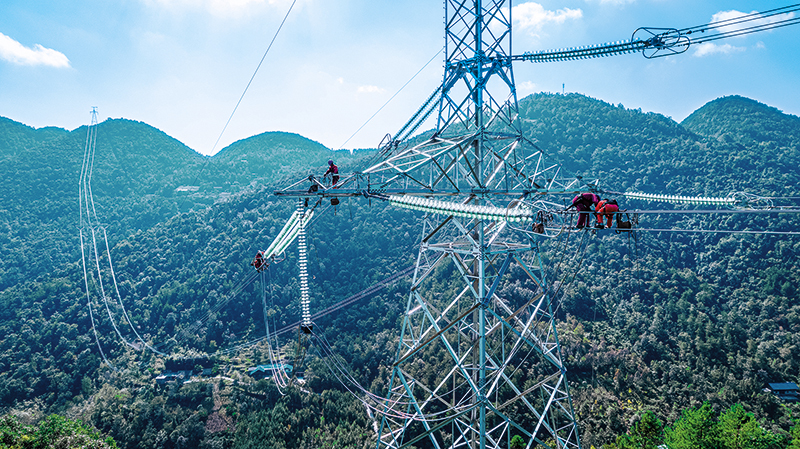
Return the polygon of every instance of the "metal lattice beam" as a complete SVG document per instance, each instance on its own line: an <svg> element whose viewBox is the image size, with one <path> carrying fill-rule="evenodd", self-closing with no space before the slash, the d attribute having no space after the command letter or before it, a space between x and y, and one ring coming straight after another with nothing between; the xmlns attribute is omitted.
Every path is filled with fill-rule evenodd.
<svg viewBox="0 0 800 449"><path fill-rule="evenodd" d="M445 71L442 85L435 93L439 113L436 127L430 139L413 146L403 147L395 140L384 148L383 159L365 170L374 191L407 195L447 195L456 198L450 202L384 197L404 207L413 207L425 212L422 239L378 434L378 449L414 447L482 449L508 447L513 435L523 435L530 447L581 448L554 321L554 304L536 243L512 224L523 206L529 216L550 206L543 204L538 210L530 195L575 191L586 187L582 180L559 180L558 167L545 165L542 152L522 136L512 67L510 6L501 0L445 0ZM506 285L512 273L524 275L530 298L509 293ZM451 284L443 293L440 283L444 276Z"/></svg>

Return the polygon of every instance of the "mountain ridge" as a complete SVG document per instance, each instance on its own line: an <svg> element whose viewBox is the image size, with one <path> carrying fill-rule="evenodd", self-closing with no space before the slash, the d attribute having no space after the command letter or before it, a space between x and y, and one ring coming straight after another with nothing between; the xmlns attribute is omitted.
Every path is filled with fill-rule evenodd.
<svg viewBox="0 0 800 449"><path fill-rule="evenodd" d="M6 165L0 188L14 190L14 204L4 200L0 243L0 406L76 415L117 439L121 447L314 447L320 441L348 441L348 447L364 447L372 432L362 404L346 394L319 355L309 352L305 373L310 396L291 389L284 397L268 382L253 382L243 374L243 368L270 360L258 347L218 359L237 383L220 378L160 387L153 379L166 364L162 357L124 346L115 333L100 298L86 298L77 232L77 181L86 128L38 146L25 136L32 132L10 124L36 161L20 161L40 171L25 172ZM660 233L583 233L578 241L541 242L546 261L565 260L555 279L563 279L563 301L556 309L559 339L585 446L601 447L628 430L642 410L654 410L665 423L674 423L684 410L707 401L718 411L742 402L772 432L785 435L798 408L784 407L761 389L766 381L797 381L800 326L798 245L792 236ZM271 195L280 182L320 173L329 154L304 137L276 132L252 136L217 161L205 156L184 165L180 144L136 121L118 121L99 129L95 192L100 218L108 229L117 278L131 321L148 342L169 344L179 329L206 317L174 357L208 353L263 336L265 313L280 327L295 322L300 312L295 252L287 250L285 262L272 264L266 281L234 291L252 271L248 261L278 233L295 204ZM784 122L782 115L762 114L764 123L738 123L748 113L713 116L714 107L692 119L693 126L742 131L723 138L699 134L662 115L631 110L584 96L540 94L520 101L527 136L569 171L599 178L608 190L719 196L735 189L764 194L793 192L800 184L794 156L800 144L791 134L759 133ZM338 208L319 208L307 235L312 312L328 307L413 263L416 245L423 237L418 214L377 201L346 197ZM372 392L384 393L410 286L403 281L315 322L314 332L325 333L341 362ZM698 230L710 225L722 230L753 229L797 230L795 218L740 214L678 217L674 214L642 214L642 227ZM532 298L536 293L525 273L509 270L510 282L497 294ZM449 293L448 273L458 276L457 268L444 266L432 280L431 298ZM281 157L293 148L307 157L301 166L283 168ZM211 432L206 425L222 416L230 417L228 430ZM86 302L94 303L99 342L95 342ZM120 371L110 370L97 352L99 345ZM342 170L352 170L347 153L335 156ZM199 178L197 193L174 190ZM434 359L425 361L433 377L440 366ZM746 141L749 134L783 140ZM158 160L161 142L169 146L162 162ZM640 206L619 197L623 209ZM129 170L123 185L115 170ZM260 147L275 138L275 148Z"/></svg>
<svg viewBox="0 0 800 449"><path fill-rule="evenodd" d="M674 130L678 126L689 132L708 137L717 137L722 134L731 134L735 129L718 128L720 117L733 116L747 124L758 118L767 118L792 128L793 135L800 132L800 118L749 98L737 95L724 96L708 102L679 122L656 112L642 113L640 109L627 109L622 106L576 93L566 94L537 93L524 97L519 101L522 120L527 123L527 132L537 136L536 140L545 144L551 143L551 133L531 125L537 123L546 123L557 116L562 116L571 109L586 111L605 115L611 124L633 119L620 129L629 130L637 126L650 132L660 129ZM235 141L212 156L205 156L155 127L144 122L123 118L110 118L98 124L107 129L129 128L132 134L145 135L155 133L171 141L194 157L199 156L218 164L235 162L237 158L271 155L282 149L294 149L313 157L328 151L327 155L345 156L345 151L335 151L318 142L295 133L280 131L267 131ZM75 133L85 134L86 124L71 131L51 126L35 128L9 118L0 116L0 151L1 156L4 142L7 148L9 132L32 142L45 141ZM545 100L559 98L561 103L555 108L530 107ZM257 148L256 144L274 144L266 150ZM764 134L763 138L776 136ZM361 150L369 152L375 149Z"/></svg>
<svg viewBox="0 0 800 449"><path fill-rule="evenodd" d="M722 139L724 135L735 136L738 140L745 139L749 142L760 140L782 140L787 131L794 138L800 137L800 117L785 113L776 108L746 97L735 95L719 97L707 103L699 108L682 121L681 125L700 135ZM731 119L739 123L739 127L733 128L723 126L726 119ZM770 123L770 127L757 126L760 123ZM742 129L747 129L751 132L742 135Z"/></svg>

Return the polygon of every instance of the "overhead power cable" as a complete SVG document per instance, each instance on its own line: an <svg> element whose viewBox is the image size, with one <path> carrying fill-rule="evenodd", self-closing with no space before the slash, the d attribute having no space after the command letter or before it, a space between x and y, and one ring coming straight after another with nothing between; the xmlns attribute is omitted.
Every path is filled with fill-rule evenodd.
<svg viewBox="0 0 800 449"><path fill-rule="evenodd" d="M766 231L744 230L720 230L698 229L659 229L635 228L634 231L653 232L665 232L698 233L711 233L734 234L772 235L800 236L800 232L796 231Z"/></svg>
<svg viewBox="0 0 800 449"><path fill-rule="evenodd" d="M176 332L176 344L180 345L188 338L195 335L196 331L200 329L203 325L232 300L240 294L258 278L258 272L252 271L238 282L231 290L228 294L219 301L200 318L194 321L190 324Z"/></svg>
<svg viewBox="0 0 800 449"><path fill-rule="evenodd" d="M124 318L135 336L147 349L160 355L164 355L146 342L137 331L124 306L124 302L120 294L112 261L106 228L100 225L93 197L91 182L96 151L97 131L97 110L93 107L91 123L87 130L86 144L79 183L79 204L82 263L86 265L86 250L83 246L88 243L83 238L83 231L86 227L91 234L91 240L89 244L89 256L94 258L94 264L97 270L97 278L94 284L98 290L106 309L111 324L115 332L124 344L135 349L140 348L124 336L119 328L109 305L109 296L106 292L103 279L105 271L109 275L114 285L113 291L116 295L113 299L115 303L121 310ZM101 259L102 247L98 248L98 234L102 229L102 240L105 244L108 266L101 266ZM89 290L88 273L84 273L87 295L91 298ZM90 316L95 333L96 329L94 317ZM93 315L91 308L89 314Z"/></svg>
<svg viewBox="0 0 800 449"><path fill-rule="evenodd" d="M376 116L406 87L439 55L443 50L443 48L437 51L430 60L423 65L406 83L402 86L371 116L344 142L339 146L339 150L343 149L346 144L354 137Z"/></svg>
<svg viewBox="0 0 800 449"><path fill-rule="evenodd" d="M280 24L257 66L242 93L212 148L210 153L213 155L220 141L243 99L274 43L277 37L285 23L297 0L293 0L293 1ZM210 159L208 156L191 185L195 185L207 166ZM179 213L188 197L188 196L186 196L178 209Z"/></svg>
<svg viewBox="0 0 800 449"><path fill-rule="evenodd" d="M126 339L121 333L117 326L108 304L107 295L106 295L102 280L102 274L94 229L94 228L91 229L92 235L92 247L94 250L94 259L97 270L98 284L100 290L100 294L102 298L111 324L116 333L125 345L136 348L135 346Z"/></svg>
<svg viewBox="0 0 800 449"><path fill-rule="evenodd" d="M272 47L277 37L285 23L297 0L294 0L290 6L268 46L266 50L244 90L226 123L217 140L212 148L211 153L213 154L222 136L227 128L243 99L265 59Z"/></svg>
<svg viewBox="0 0 800 449"><path fill-rule="evenodd" d="M738 209L730 210L722 209L716 210L712 209L690 210L670 209L672 210L641 210L639 209L620 211L620 213L637 214L656 214L654 215L667 214L687 215L696 214L704 215L713 214L743 214L747 215L754 214L787 214L800 213L800 209L794 209L780 208L776 207L771 209Z"/></svg>
<svg viewBox="0 0 800 449"><path fill-rule="evenodd" d="M679 32L686 35L729 27L746 23L770 18L782 15L786 15L785 19L763 24L758 24L749 28L762 27L776 25L767 29L780 27L780 24L799 19L800 17L793 17L791 13L800 11L800 4L795 4L760 12L756 12L744 15L697 26L681 29ZM719 34L724 34L741 30L732 30L732 31ZM694 42L698 42L701 40L695 39Z"/></svg>
<svg viewBox="0 0 800 449"><path fill-rule="evenodd" d="M87 129L87 133L79 183L79 207L80 221L79 232L83 271L87 298L87 307L94 337L102 358L105 362L112 370L117 371L117 368L109 361L104 352L100 343L92 306L91 291L89 285L89 276L87 268L86 253L85 243L83 233L84 227L90 225L91 217L89 210L94 207L90 189L90 182L93 164L89 162L93 161L94 153L94 146L97 121L96 108L92 109L92 117L90 125ZM84 217L84 207L87 211Z"/></svg>
<svg viewBox="0 0 800 449"><path fill-rule="evenodd" d="M795 17L792 13L800 11L800 3L761 12L753 13L720 21L682 29L662 28L638 28L631 39L595 45L530 52L512 56L512 60L526 61L538 63L586 59L640 52L644 52L645 57L652 58L681 53L687 50L692 43L696 44L770 30L800 23L800 17ZM772 19L777 20L759 23L756 21ZM699 37L697 33L703 33Z"/></svg>
<svg viewBox="0 0 800 449"><path fill-rule="evenodd" d="M472 404L467 403L468 397L463 397L460 402L453 407L435 412L429 412L422 415L418 413L408 413L397 410L392 407L390 412L380 404L387 401L387 398L372 393L358 381L338 355L334 352L324 335L318 332L314 332L317 344L317 348L320 359L339 382L349 393L366 407L379 414L400 419L424 420L433 422L446 420L448 415L470 408ZM393 405L409 405L414 404L405 394L395 395L397 398L390 401ZM466 380L460 384L453 386L451 390L440 393L440 396L447 396L468 384ZM324 354L319 352L319 348L323 348Z"/></svg>
<svg viewBox="0 0 800 449"><path fill-rule="evenodd" d="M137 338L147 348L153 352L163 356L165 354L159 351L147 343L139 334L136 330L124 306L117 282L112 262L106 229L102 227L104 240L106 247L106 252L108 259L108 265L112 281L113 281L116 297L119 300L118 303L122 311L124 317L129 324L134 334Z"/></svg>
<svg viewBox="0 0 800 449"><path fill-rule="evenodd" d="M323 310L311 315L312 322L320 318L352 304L368 296L389 285L397 280L410 274L413 270L415 266L410 266L385 278L365 289ZM260 343L268 337L260 337L224 350L218 351L224 353L233 352ZM301 320L271 332L270 336L275 337L297 329L304 322Z"/></svg>
<svg viewBox="0 0 800 449"><path fill-rule="evenodd" d="M268 316L268 312L266 300L267 292L266 274L263 270L260 274L261 283L262 303L265 327L265 333L269 358L275 374L273 377L277 390L282 397L286 394L282 390L289 384L284 377L285 373L282 367L282 362L274 353L270 339L270 332Z"/></svg>
<svg viewBox="0 0 800 449"><path fill-rule="evenodd" d="M88 275L86 265L86 258L84 248L84 242L82 230L79 230L82 256L82 265L84 276L87 299L88 310L92 326L93 334L101 356L106 363L112 370L117 371L117 369L107 358L100 343L96 325L92 308L92 304L88 281Z"/></svg>
<svg viewBox="0 0 800 449"><path fill-rule="evenodd" d="M742 36L758 32L770 30L800 23L800 17L791 18L767 24L753 25L748 27L719 33L719 34L702 37L698 39L695 39L691 42L698 44L717 40L726 38Z"/></svg>

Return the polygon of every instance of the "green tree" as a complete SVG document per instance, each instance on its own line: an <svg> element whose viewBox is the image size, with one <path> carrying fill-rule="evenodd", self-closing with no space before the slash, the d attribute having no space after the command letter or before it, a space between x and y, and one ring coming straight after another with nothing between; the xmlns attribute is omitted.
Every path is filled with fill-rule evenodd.
<svg viewBox="0 0 800 449"><path fill-rule="evenodd" d="M23 440L24 436L26 440L32 438L26 434L31 433L31 429L21 424L15 416L11 415L7 415L0 418L0 447L4 448L11 447L18 444Z"/></svg>
<svg viewBox="0 0 800 449"><path fill-rule="evenodd" d="M781 440L777 435L763 429L758 423L752 413L746 412L741 404L735 404L719 417L718 432L721 444L723 448L734 449L765 449L773 447L777 447Z"/></svg>
<svg viewBox="0 0 800 449"><path fill-rule="evenodd" d="M639 421L637 421L628 433L618 438L616 444L620 449L655 449L664 442L664 435L663 424L653 412L648 410L644 413Z"/></svg>
<svg viewBox="0 0 800 449"><path fill-rule="evenodd" d="M790 435L791 440L788 445L786 449L800 449L800 424L797 423L791 428Z"/></svg>
<svg viewBox="0 0 800 449"><path fill-rule="evenodd" d="M525 447L525 443L523 439L520 435L516 435L511 439L510 444L510 449L521 449Z"/></svg>
<svg viewBox="0 0 800 449"><path fill-rule="evenodd" d="M681 416L673 425L665 430L665 442L670 449L719 449L719 443L718 430L716 424L716 415L708 401L698 408L694 409L685 409Z"/></svg>
<svg viewBox="0 0 800 449"><path fill-rule="evenodd" d="M20 423L14 415L6 415L0 419L0 448L50 449L48 448L64 449L77 448L108 449L117 448L115 441L110 437L105 438L97 431L78 420L73 420L57 415L48 416L36 426L26 426Z"/></svg>

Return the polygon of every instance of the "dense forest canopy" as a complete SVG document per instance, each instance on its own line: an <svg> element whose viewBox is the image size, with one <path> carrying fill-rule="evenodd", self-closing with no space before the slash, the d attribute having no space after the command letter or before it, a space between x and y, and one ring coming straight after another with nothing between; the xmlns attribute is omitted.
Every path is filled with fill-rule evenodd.
<svg viewBox="0 0 800 449"><path fill-rule="evenodd" d="M116 118L99 124L92 185L98 213L108 232L121 295L136 331L170 358L121 344L104 309L95 303L99 342L114 368L102 362L88 315L78 235L78 183L87 130L35 129L0 117L0 325L0 405L23 421L3 421L15 429L33 425L52 413L78 418L113 437L119 447L371 447L375 438L370 415L327 368L324 357L312 346L304 363L305 386L280 392L267 380L256 381L243 373L247 367L269 361L263 346L217 352L263 336L265 312L276 328L296 322L300 311L295 251L269 269L266 285L251 283L236 296L230 294L252 269L248 264L256 251L267 246L296 206L271 194L276 188L322 171L331 156L345 173L361 168L372 153L337 153L295 134L269 132L237 142L212 157L204 157L145 123ZM608 234L587 236L586 249L569 269L573 279L564 291L558 327L584 446L648 447L643 441L676 446L699 425L718 430L710 447L718 447L738 421L767 447L787 447L799 409L762 390L768 382L798 382L800 239L793 236L669 233L638 233L634 236ZM710 102L680 123L658 114L644 113L579 95L536 94L519 102L525 134L568 172L599 179L608 191L720 196L739 191L765 196L796 197L800 178L800 119L744 97L727 97ZM321 208L309 234L312 308L320 311L413 264L421 230L414 213L364 199L346 199L336 208ZM359 383L382 395L396 346L409 283L403 279L315 323ZM798 219L790 215L751 216L743 215L674 216L664 214L643 216L648 228L797 230ZM181 364L175 360L193 360L191 370L213 367L213 377L197 377L194 382L157 384L154 377ZM553 260L572 251L544 243L545 257ZM510 272L507 289L526 289L522 273ZM285 353L294 352L296 335L281 340ZM447 290L447 269L436 288ZM189 335L178 333L200 319ZM623 208L648 207L630 200ZM263 286L268 292L266 308L262 303Z"/></svg>

